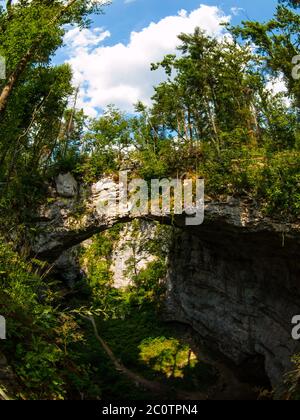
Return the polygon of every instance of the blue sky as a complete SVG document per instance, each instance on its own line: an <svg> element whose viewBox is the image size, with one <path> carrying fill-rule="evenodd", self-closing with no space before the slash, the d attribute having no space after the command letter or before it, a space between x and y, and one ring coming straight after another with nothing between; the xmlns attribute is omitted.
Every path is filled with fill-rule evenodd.
<svg viewBox="0 0 300 420"><path fill-rule="evenodd" d="M219 6L226 14L231 12L232 7L244 9L238 15L234 17L233 23L238 23L242 20L249 19L254 20L264 20L271 17L278 1L274 0L201 0L134 0L128 3L124 0L114 0L110 6L105 8L105 16L94 16L94 25L99 26L105 26L111 31L112 35L106 44L112 44L118 42L128 42L131 31L139 31L145 27L152 21L157 21L166 16L176 14L178 10L183 9L191 11L200 5L201 3L212 6Z"/></svg>
<svg viewBox="0 0 300 420"><path fill-rule="evenodd" d="M74 83L80 87L79 106L83 107L88 115L97 117L108 104L114 104L124 111L129 113L133 111L133 104L140 100L146 104L150 104L150 99L153 94L153 87L164 80L164 74L159 71L155 73L150 71L150 63L160 61L166 54L175 53L178 42L177 35L182 32L193 32L197 25L212 36L223 37L224 29L221 23L225 20L237 25L241 20L258 20L263 21L271 18L277 5L277 0L133 0L113 0L112 4L105 8L105 15L93 16L93 22L91 28L81 31L77 28L70 30L65 39L65 46L58 53L55 58L55 63L68 62L72 66L74 77Z"/></svg>

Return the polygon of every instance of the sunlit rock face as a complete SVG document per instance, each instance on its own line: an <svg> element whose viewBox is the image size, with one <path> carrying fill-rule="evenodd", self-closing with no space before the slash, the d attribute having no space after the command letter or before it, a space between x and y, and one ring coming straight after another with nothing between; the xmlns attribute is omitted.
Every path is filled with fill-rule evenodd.
<svg viewBox="0 0 300 420"><path fill-rule="evenodd" d="M114 181L110 178L105 178L90 186L84 185L78 185L71 174L60 175L56 180L55 188L49 188L49 197L47 201L38 211L35 224L36 232L32 241L32 247L33 251L39 258L51 261L55 261L61 256L63 252L81 243L96 234L108 229L117 223L130 221L132 219L127 208L124 208L122 212L118 214L113 209L106 208L106 212L102 213L99 209L99 202L106 201L114 195L118 200L122 198L119 190L113 191Z"/></svg>
<svg viewBox="0 0 300 420"><path fill-rule="evenodd" d="M145 249L145 243L154 238L156 230L156 224L145 221L140 221L137 232L133 222L124 224L117 240L113 244L113 250L110 258L112 263L110 269L112 276L112 282L114 287L118 289L125 288L132 284L132 273L130 269L130 262L134 259L137 272L147 268L148 264L155 260L155 256ZM81 244L65 251L61 255L56 261L52 270L52 274L62 279L70 288L74 287L77 281L88 275L86 266L83 261L80 261L80 252L87 249L93 244L92 239L88 239Z"/></svg>
<svg viewBox="0 0 300 420"><path fill-rule="evenodd" d="M137 234L132 223L125 224L122 231L120 233L120 239L115 243L112 258L112 264L110 268L112 275L114 287L119 288L117 289L126 287L132 283L132 273L128 269L130 261L134 259L136 263L136 270L139 272L147 268L149 263L155 260L155 256L151 255L152 254L145 249L145 242L155 237L156 225L150 222L142 221L139 225L139 231Z"/></svg>
<svg viewBox="0 0 300 420"><path fill-rule="evenodd" d="M264 217L247 201L234 199L229 197L222 201L218 200L213 200L207 197L205 204L205 221L203 226L186 226L186 215L173 216L164 211L164 214L146 214L133 215L130 210L130 202L119 205L117 213L114 208L113 199L122 204L125 196L122 188L116 188L116 182L111 178L104 178L91 185L78 185L71 174L64 174L57 178L55 188L49 188L49 196L47 202L40 208L35 216L35 233L32 243L33 252L39 257L54 261L66 250L81 243L95 234L106 230L119 223L126 223L138 218L157 221L163 224L171 224L191 232L197 231L201 233L204 227L212 223L225 233L227 229L236 228L244 232L250 231L253 233L265 231L284 233L287 237L300 232L299 226L289 225L282 223L276 223L270 219ZM98 203L108 202L105 211Z"/></svg>
<svg viewBox="0 0 300 420"><path fill-rule="evenodd" d="M293 340L291 335L292 327L291 321L294 315L300 313L300 281L299 238L285 240L283 234L268 232L256 233L227 228L226 230L212 224L200 232L183 232L177 239L170 257L170 269L168 281L167 318L189 324L216 349L240 366L259 355L264 356L266 373L274 386L280 384L284 373L291 368L291 356L296 352L300 352L300 343Z"/></svg>
<svg viewBox="0 0 300 420"><path fill-rule="evenodd" d="M71 198L75 197L78 191L78 186L77 182L73 176L69 173L65 174L61 174L57 177L56 182L57 193L62 197L69 198Z"/></svg>

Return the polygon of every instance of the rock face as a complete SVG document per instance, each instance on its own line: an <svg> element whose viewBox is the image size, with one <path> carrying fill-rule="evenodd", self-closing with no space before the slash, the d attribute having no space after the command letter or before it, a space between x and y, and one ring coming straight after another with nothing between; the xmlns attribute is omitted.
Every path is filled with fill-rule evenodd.
<svg viewBox="0 0 300 420"><path fill-rule="evenodd" d="M156 230L156 225L150 222L144 221L139 221L137 233L134 223L130 223L124 224L120 235L120 239L115 242L111 257L112 263L110 269L112 276L113 286L118 289L124 288L128 286L132 283L132 272L129 268L133 260L135 261L135 267L138 273L147 267L149 263L153 261L156 257L146 250L144 246L146 242L154 237ZM74 287L77 280L87 275L86 267L80 265L79 255L82 248L87 249L92 245L92 238L85 241L81 244L63 252L60 257L56 260L55 264L52 270L52 274L57 276L65 281L70 288Z"/></svg>
<svg viewBox="0 0 300 420"><path fill-rule="evenodd" d="M63 278L67 283L70 288L74 287L76 280L80 278L82 273L81 268L79 262L78 254L80 250L79 245L63 252L59 258L56 261L52 271L53 274Z"/></svg>
<svg viewBox="0 0 300 420"><path fill-rule="evenodd" d="M132 280L132 276L128 268L128 264L133 259L135 260L136 270L139 272L147 267L147 265L155 259L155 257L145 250L143 244L155 235L156 227L153 223L142 221L139 225L140 231L136 234L133 224L129 223L124 226L123 230L120 234L120 240L117 242L113 252L111 269L113 276L114 287L118 288L124 288L131 284Z"/></svg>
<svg viewBox="0 0 300 420"><path fill-rule="evenodd" d="M171 256L168 284L167 317L171 320L175 320L189 324L214 347L240 366L260 356L264 357L266 373L274 386L280 384L284 373L291 368L291 356L300 350L300 343L293 340L291 335L292 327L291 321L293 316L300 313L300 276L299 245L292 242L284 244L282 236L264 233L250 234L241 234L234 230L225 233L220 229L212 228L204 230L201 234L185 232L178 237Z"/></svg>
<svg viewBox="0 0 300 420"><path fill-rule="evenodd" d="M56 189L49 189L49 198L47 203L41 207L35 217L35 225L39 233L33 237L32 246L33 251L39 258L48 260L53 262L59 258L63 252L81 243L96 234L108 229L117 223L130 221L134 218L130 214L128 207L124 206L123 209L120 205L121 212L115 213L114 206L108 207L103 213L101 204L113 198L122 200L122 193L114 189L115 182L111 178L106 178L91 186L78 186L75 180L71 174L65 174L58 177L56 181Z"/></svg>
<svg viewBox="0 0 300 420"><path fill-rule="evenodd" d="M181 232L170 255L170 269L168 281L167 315L169 319L187 323L208 340L219 350L237 364L242 364L259 356L264 358L266 371L274 386L280 382L285 371L290 368L290 358L296 352L300 352L300 344L291 338L291 320L294 315L300 314L300 228L299 224L284 223L263 217L252 202L229 198L223 201L215 201L208 198L205 204L205 223L200 226L185 226L182 216L172 218L169 214L159 218L152 214L152 219L167 224L173 223L179 227ZM100 212L98 204L100 198L104 201L115 194L120 198L122 192L113 190L113 179L103 179L89 188L78 188L78 194L66 197L66 188L60 188L58 184L49 201L40 211L35 226L39 234L34 238L33 249L38 256L52 261L59 257L62 252L86 240L94 234L108 229L117 223L128 222L140 216L131 216L127 206L118 214Z"/></svg>
<svg viewBox="0 0 300 420"><path fill-rule="evenodd" d="M77 180L76 182L75 178L69 173L65 174L61 174L57 177L56 181L56 185L57 193L62 197L68 198L72 198L76 196L78 189Z"/></svg>
<svg viewBox="0 0 300 420"><path fill-rule="evenodd" d="M269 232L283 236L287 239L292 238L300 243L300 225L280 223L264 217L254 208L251 203L230 198L223 202L208 199L205 203L205 223L200 226L186 226L186 215L173 216L169 214L132 214L130 200L122 205L125 196L122 188L116 188L117 183L112 178L105 178L90 186L78 186L71 173L58 176L55 190L49 188L49 198L47 204L43 205L35 217L34 226L38 232L34 237L32 243L33 253L39 257L54 261L66 250L81 243L95 234L106 230L118 223L126 223L138 219L158 221L163 224L172 224L182 228L186 231L202 233L209 225L217 226L224 234L229 230L236 229L243 233L250 232L254 233ZM106 206L104 211L102 204L114 199L121 203L117 212L113 203Z"/></svg>

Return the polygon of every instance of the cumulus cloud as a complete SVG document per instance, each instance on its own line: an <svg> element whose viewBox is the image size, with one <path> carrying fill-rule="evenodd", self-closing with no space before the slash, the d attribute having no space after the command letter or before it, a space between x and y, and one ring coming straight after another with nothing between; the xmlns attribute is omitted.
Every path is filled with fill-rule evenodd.
<svg viewBox="0 0 300 420"><path fill-rule="evenodd" d="M80 97L80 104L90 116L96 116L99 109L103 109L109 104L114 104L127 112L133 112L133 104L140 100L148 104L153 93L153 86L161 82L164 77L162 72L151 72L150 67L151 63L159 61L167 54L175 52L178 44L177 35L183 32L192 33L197 25L211 35L221 36L223 31L221 23L231 18L224 15L219 8L203 5L189 13L183 9L176 15L166 17L157 22L153 22L139 32L132 32L128 44L119 43L111 46L100 45L104 39L110 36L110 33L102 28L98 28L91 30L85 29L81 31L74 29L67 34L65 40L69 57L68 61L73 67L75 82L81 86Z"/></svg>

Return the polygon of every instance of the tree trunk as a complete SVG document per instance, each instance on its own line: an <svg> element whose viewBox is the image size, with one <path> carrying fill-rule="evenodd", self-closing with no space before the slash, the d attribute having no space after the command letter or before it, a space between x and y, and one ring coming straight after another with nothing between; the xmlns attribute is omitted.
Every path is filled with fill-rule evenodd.
<svg viewBox="0 0 300 420"><path fill-rule="evenodd" d="M19 79L26 69L27 66L39 47L44 35L40 35L35 40L32 45L21 59L13 73L9 76L7 84L4 87L0 95L0 117L5 112L8 102L10 96ZM51 26L57 23L66 12L77 0L70 0L67 5L63 7L59 13L49 22L48 26Z"/></svg>
<svg viewBox="0 0 300 420"><path fill-rule="evenodd" d="M26 68L28 63L33 55L35 50L31 49L30 49L20 61L17 67L13 73L11 75L8 80L8 82L4 87L0 95L0 115L4 112L7 106L7 103L10 96L19 78L22 74Z"/></svg>

